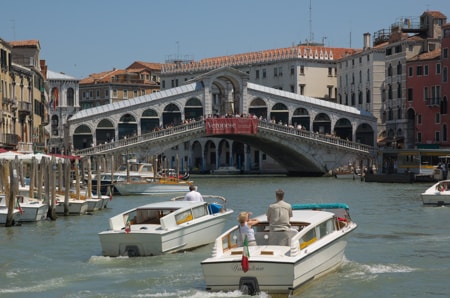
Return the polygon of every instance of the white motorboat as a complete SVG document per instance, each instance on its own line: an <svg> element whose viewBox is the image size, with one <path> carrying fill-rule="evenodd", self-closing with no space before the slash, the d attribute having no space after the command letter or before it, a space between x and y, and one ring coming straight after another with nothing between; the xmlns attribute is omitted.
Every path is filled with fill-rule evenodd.
<svg viewBox="0 0 450 298"><path fill-rule="evenodd" d="M450 205L450 180L441 180L424 191L426 192L421 193L421 198L424 205L439 206Z"/></svg>
<svg viewBox="0 0 450 298"><path fill-rule="evenodd" d="M223 232L224 226L228 217L233 211L226 208L226 199L219 196L203 195L205 202L182 201L180 196L164 202L152 203L128 210L109 219L109 230L98 233L102 249L102 255L114 257L121 256L151 256L188 250L212 243L219 234Z"/></svg>
<svg viewBox="0 0 450 298"><path fill-rule="evenodd" d="M79 199L69 198L67 206L68 206L68 211L69 215L82 215L87 213L89 204L86 200ZM56 214L64 214L64 209L65 197L61 195L57 195L57 198L55 202L55 210Z"/></svg>
<svg viewBox="0 0 450 298"><path fill-rule="evenodd" d="M17 201L18 205L22 211L22 213L19 219L20 222L31 222L38 221L46 219L49 207L47 203L40 199L31 198L23 195L17 195Z"/></svg>
<svg viewBox="0 0 450 298"><path fill-rule="evenodd" d="M265 292L271 294L293 294L303 284L337 268L342 262L349 233L356 229L357 225L350 218L348 205L338 203L329 204L299 204L293 205L293 215L291 219L292 231L270 232L268 223L265 215L258 216L259 223L254 226L257 246L243 246L237 224L217 238L213 250L212 257L206 259L201 262L202 269L206 284L206 289L210 291L229 291L240 290L245 294L254 295L260 292ZM248 268L242 264L244 258L248 259ZM244 272L244 268L249 270Z"/></svg>
<svg viewBox="0 0 450 298"><path fill-rule="evenodd" d="M0 195L0 224L5 224L7 220L8 210L8 208L6 204L6 199L5 195ZM12 212L12 216L14 223L16 223L20 221L20 218L23 212L21 212L18 208L14 208Z"/></svg>
<svg viewBox="0 0 450 298"><path fill-rule="evenodd" d="M189 192L189 187L194 182L190 181L181 180L177 178L144 178L139 176L135 176L128 181L117 182L113 184L120 195L133 195L156 194L163 194L185 192Z"/></svg>
<svg viewBox="0 0 450 298"><path fill-rule="evenodd" d="M109 187L117 182L125 182L130 179L143 178L151 178L155 177L153 165L150 163L146 163L138 162L133 159L126 164L121 165L113 174L106 172L100 174L101 191L104 195L109 192ZM93 189L96 189L98 180L97 174L92 177L92 185Z"/></svg>

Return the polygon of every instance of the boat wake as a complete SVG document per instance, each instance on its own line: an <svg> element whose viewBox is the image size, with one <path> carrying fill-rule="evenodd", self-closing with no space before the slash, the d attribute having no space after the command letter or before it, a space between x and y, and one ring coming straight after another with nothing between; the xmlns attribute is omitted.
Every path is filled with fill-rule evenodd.
<svg viewBox="0 0 450 298"><path fill-rule="evenodd" d="M359 279L363 280L374 279L379 275L383 274L396 273L407 273L417 271L418 269L403 265L397 264L362 264L354 262L348 260L344 260L341 268L342 272L349 278L354 279Z"/></svg>

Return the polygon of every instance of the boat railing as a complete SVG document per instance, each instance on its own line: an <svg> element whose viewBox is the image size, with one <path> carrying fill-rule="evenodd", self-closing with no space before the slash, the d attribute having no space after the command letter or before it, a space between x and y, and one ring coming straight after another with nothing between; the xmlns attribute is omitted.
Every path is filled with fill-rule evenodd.
<svg viewBox="0 0 450 298"><path fill-rule="evenodd" d="M227 209L226 205L227 201L224 197L216 195L202 195L204 201L208 203L208 206L215 204L216 205L220 205L221 212L227 211ZM171 200L176 201L184 200L184 195L182 196L178 196L171 199Z"/></svg>

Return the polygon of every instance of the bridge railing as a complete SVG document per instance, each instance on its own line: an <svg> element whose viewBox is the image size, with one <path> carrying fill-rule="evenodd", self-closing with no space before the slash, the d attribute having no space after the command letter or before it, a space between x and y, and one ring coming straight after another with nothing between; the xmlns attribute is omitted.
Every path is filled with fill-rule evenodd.
<svg viewBox="0 0 450 298"><path fill-rule="evenodd" d="M260 120L258 124L258 128L263 128L277 131L294 135L298 136L312 140L339 146L353 150L356 150L365 153L371 154L374 152L374 148L371 146L342 139L338 137L332 136L295 128L283 125L275 124L266 121Z"/></svg>
<svg viewBox="0 0 450 298"><path fill-rule="evenodd" d="M88 148L77 150L75 154L81 156L86 156L100 154L117 150L122 150L128 148L133 147L150 140L153 140L171 135L175 135L180 133L184 133L188 131L196 130L205 128L204 121L198 121L180 125L169 128L151 132L136 136L124 138L113 142L102 144Z"/></svg>

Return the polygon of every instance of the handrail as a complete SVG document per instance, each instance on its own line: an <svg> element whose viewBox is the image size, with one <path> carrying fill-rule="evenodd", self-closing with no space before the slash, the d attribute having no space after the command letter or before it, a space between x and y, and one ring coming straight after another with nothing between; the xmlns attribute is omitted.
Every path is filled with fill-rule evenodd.
<svg viewBox="0 0 450 298"><path fill-rule="evenodd" d="M118 140L114 142L99 145L89 148L82 149L77 151L76 154L82 156L89 155L93 155L108 151L112 151L118 149L124 149L124 147L133 147L151 140L155 140L169 136L174 136L180 134L184 134L189 131L193 131L205 129L205 120L200 120L157 131L146 133L139 136L135 136ZM367 145L342 139L338 137L321 134L314 132L278 124L271 123L263 120L258 120L258 129L273 131L284 133L298 137L339 147L361 152L365 154L373 154L375 151L374 147Z"/></svg>

